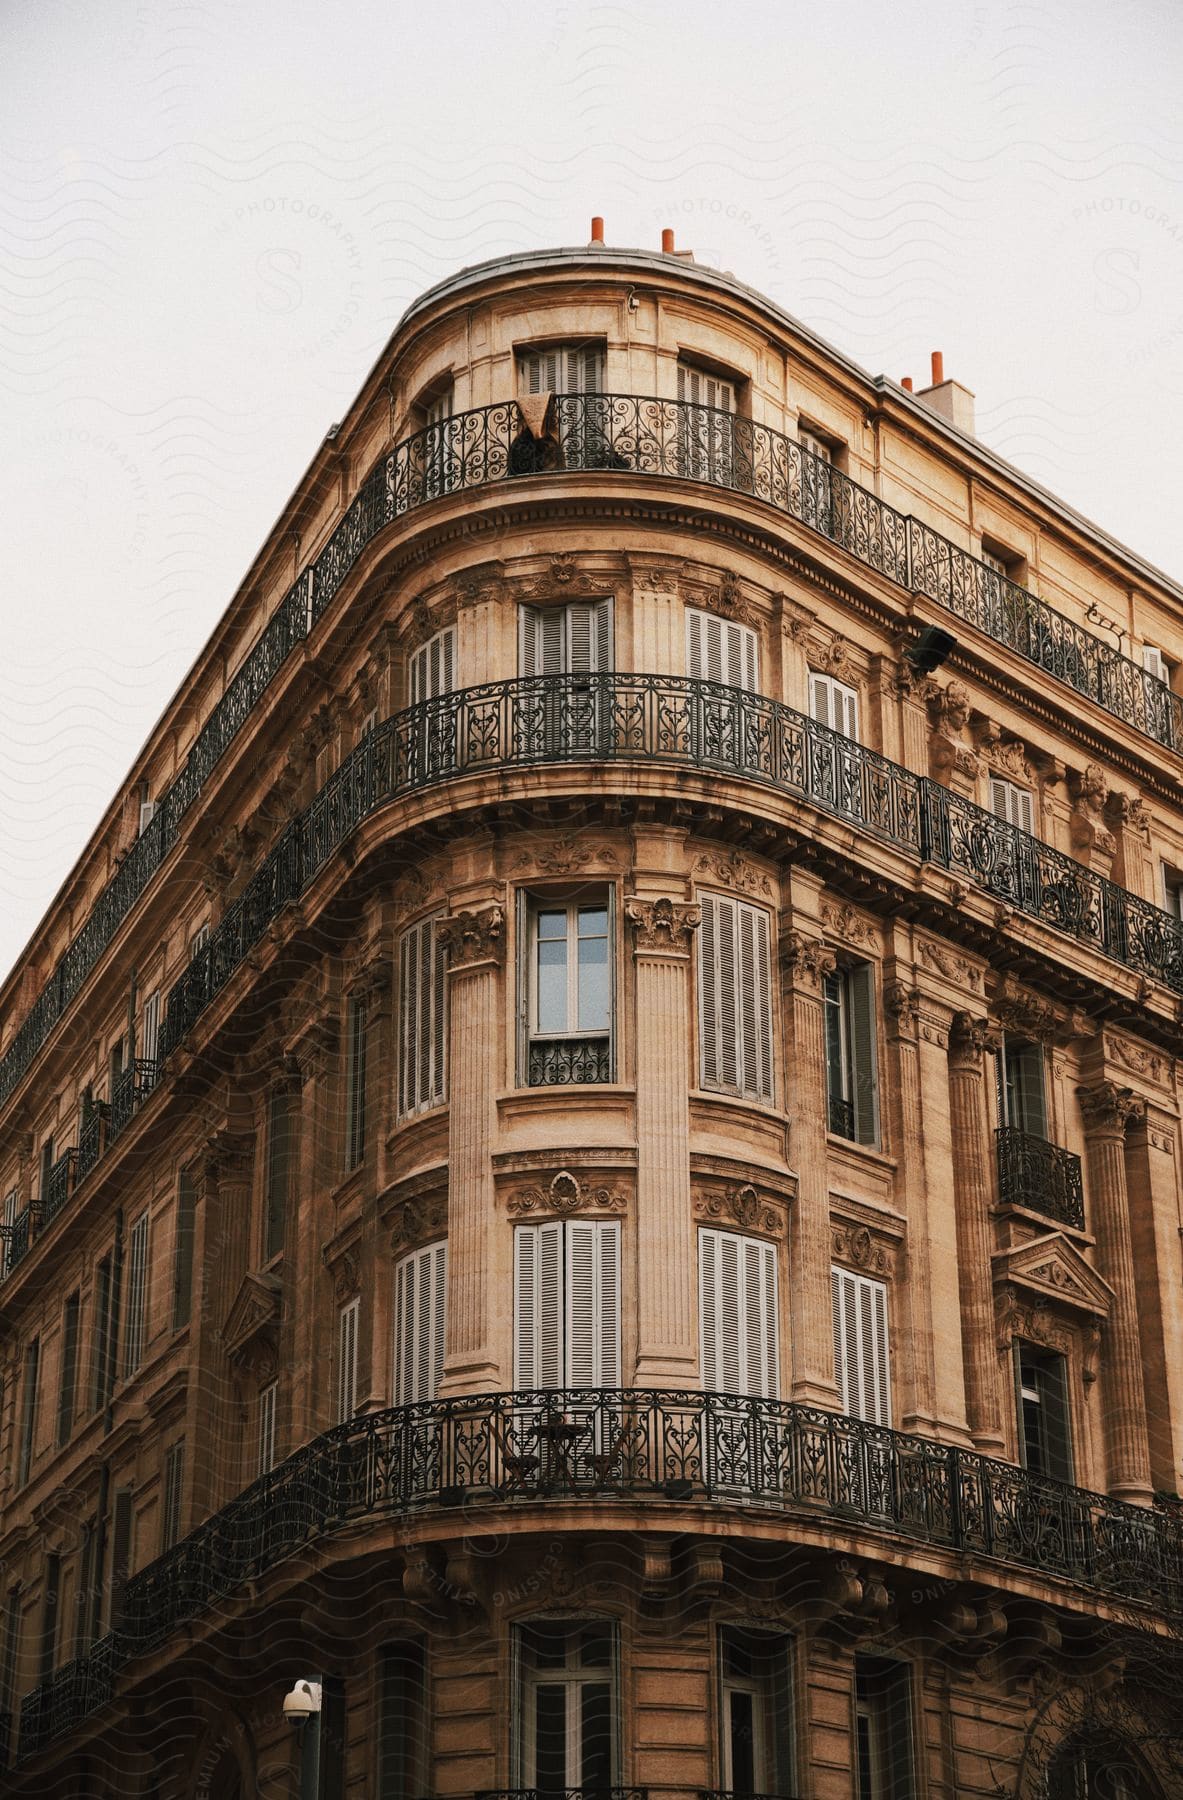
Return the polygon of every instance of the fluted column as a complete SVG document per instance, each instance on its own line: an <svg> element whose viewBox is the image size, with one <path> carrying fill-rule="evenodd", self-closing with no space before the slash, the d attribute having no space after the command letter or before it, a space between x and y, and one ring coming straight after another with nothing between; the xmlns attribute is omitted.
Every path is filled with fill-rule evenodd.
<svg viewBox="0 0 1183 1800"><path fill-rule="evenodd" d="M1125 1161L1125 1129L1131 1119L1141 1118L1145 1104L1113 1081L1104 1080L1092 1086L1076 1088L1085 1123L1093 1227L1096 1235L1101 1272L1113 1289L1114 1299L1106 1330L1106 1352L1104 1358L1105 1405L1104 1410L1110 1494L1119 1499L1147 1503L1152 1497L1149 1450Z"/></svg>
<svg viewBox="0 0 1183 1800"><path fill-rule="evenodd" d="M836 1409L838 1402L833 1359L830 1208L827 1157L827 1084L822 992L824 980L836 967L836 955L822 941L795 930L783 935L780 946L787 1019L789 1093L786 1098L792 1119L792 1157L799 1183L791 1220L790 1271L790 1319L793 1371L792 1400Z"/></svg>
<svg viewBox="0 0 1183 1800"><path fill-rule="evenodd" d="M638 1331L637 1385L695 1386L699 1379L696 1294L696 1258L690 1192L688 1057L691 1036L689 990L692 935L701 920L700 908L662 898L629 900L624 910L633 934L636 992L636 1069Z"/></svg>
<svg viewBox="0 0 1183 1800"><path fill-rule="evenodd" d="M1005 1450L999 1392L992 1281L991 1207L993 1150L989 1127L983 1057L998 1050L998 1034L988 1021L961 1010L952 1019L949 1044L949 1076L952 1161L957 1231L959 1301L961 1312L967 1419L976 1450L999 1457Z"/></svg>
<svg viewBox="0 0 1183 1800"><path fill-rule="evenodd" d="M191 1314L185 1439L192 1489L193 1518L201 1519L239 1486L239 1429L233 1414L234 1386L223 1345L222 1330L245 1273L250 1221L251 1162L249 1137L219 1131L209 1140L199 1169L194 1218L194 1288Z"/></svg>
<svg viewBox="0 0 1183 1800"><path fill-rule="evenodd" d="M492 1154L496 1130L496 1072L499 1065L499 991L504 953L504 914L498 906L463 912L446 919L438 929L448 957L449 1019L449 1115L448 1284L445 1361L440 1391L443 1396L483 1391L498 1384L499 1370L491 1351L488 1289L494 1210Z"/></svg>

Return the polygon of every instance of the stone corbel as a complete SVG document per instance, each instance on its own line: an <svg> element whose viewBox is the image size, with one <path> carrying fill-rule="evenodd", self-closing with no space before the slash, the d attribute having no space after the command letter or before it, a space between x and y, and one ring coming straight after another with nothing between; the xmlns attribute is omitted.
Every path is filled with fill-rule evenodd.
<svg viewBox="0 0 1183 1800"><path fill-rule="evenodd" d="M443 919L437 928L440 939L447 953L449 973L486 965L501 965L505 955L504 933L505 915L501 906L493 905L478 911L466 910Z"/></svg>
<svg viewBox="0 0 1183 1800"><path fill-rule="evenodd" d="M650 901L631 899L625 903L625 915L634 933L636 954L658 952L685 956L689 954L692 934L701 923L701 907L688 905L663 897Z"/></svg>
<svg viewBox="0 0 1183 1800"><path fill-rule="evenodd" d="M814 1616L821 1632L849 1643L882 1632L892 1608L892 1599L885 1583L877 1572L857 1565L849 1558L840 1558L832 1565L823 1578L820 1599Z"/></svg>
<svg viewBox="0 0 1183 1800"><path fill-rule="evenodd" d="M812 938L797 930L791 930L781 935L779 948L781 968L787 984L804 992L820 994L824 981L837 967L837 958L834 951L819 938Z"/></svg>
<svg viewBox="0 0 1183 1800"><path fill-rule="evenodd" d="M952 1062L980 1071L983 1055L997 1053L1002 1041L999 1030L989 1019L976 1017L968 1011L958 1011L954 1016L950 1027L949 1044Z"/></svg>

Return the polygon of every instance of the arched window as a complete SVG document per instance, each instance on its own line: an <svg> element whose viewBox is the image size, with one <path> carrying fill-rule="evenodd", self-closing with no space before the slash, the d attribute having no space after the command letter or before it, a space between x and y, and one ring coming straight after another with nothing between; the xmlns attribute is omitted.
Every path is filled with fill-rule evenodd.
<svg viewBox="0 0 1183 1800"><path fill-rule="evenodd" d="M1156 1800L1156 1795L1129 1749L1116 1738L1106 1738L1086 1742L1076 1738L1060 1748L1048 1769L1047 1800Z"/></svg>

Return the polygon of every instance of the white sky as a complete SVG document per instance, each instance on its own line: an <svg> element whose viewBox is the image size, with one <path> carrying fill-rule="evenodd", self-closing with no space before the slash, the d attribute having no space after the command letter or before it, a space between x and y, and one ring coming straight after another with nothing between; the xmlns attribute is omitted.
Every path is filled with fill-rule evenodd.
<svg viewBox="0 0 1183 1800"><path fill-rule="evenodd" d="M591 213L605 215L609 245L659 247L660 230L769 295L875 373L926 379L931 348L975 391L982 439L1170 573L1183 577L1178 411L1183 394L1183 16L1174 0L1057 0L959 5L948 0L603 3L406 5L406 0L142 0L7 0L0 13L0 390L3 400L3 615L0 639L0 976L14 962L330 424L341 416L407 302L453 269L497 254L586 241Z"/></svg>

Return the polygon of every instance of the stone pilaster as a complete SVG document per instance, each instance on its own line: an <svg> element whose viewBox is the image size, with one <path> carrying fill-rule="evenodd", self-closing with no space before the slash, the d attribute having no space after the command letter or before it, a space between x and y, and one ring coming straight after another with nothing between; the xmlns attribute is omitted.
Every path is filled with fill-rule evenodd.
<svg viewBox="0 0 1183 1800"><path fill-rule="evenodd" d="M993 1145L989 1126L988 1095L983 1058L998 1051L999 1034L987 1021L964 1010L953 1015L949 1043L949 1070L951 1149L957 1232L958 1276L968 1426L977 1451L1000 1457L1005 1449L999 1391L992 1283L992 1245L990 1212L993 1190Z"/></svg>
<svg viewBox="0 0 1183 1800"><path fill-rule="evenodd" d="M234 1384L222 1342L222 1326L245 1273L250 1221L251 1139L221 1131L210 1138L198 1169L194 1218L194 1282L190 1326L189 1381L186 1403L186 1456L192 1488L193 1518L204 1517L241 1485L238 1453L240 1440L239 1422L234 1415Z"/></svg>
<svg viewBox="0 0 1183 1800"><path fill-rule="evenodd" d="M636 1069L638 1332L637 1385L688 1387L699 1382L695 1249L690 1190L688 1064L690 1041L690 982L693 933L701 921L700 908L661 898L629 899L624 910L633 935L636 993Z"/></svg>
<svg viewBox="0 0 1183 1800"><path fill-rule="evenodd" d="M500 1063L499 1005L504 949L504 912L496 905L453 915L440 924L440 935L448 957L450 1072L449 1114L448 1287L445 1361L440 1396L486 1391L499 1385L500 1371L491 1349L488 1270L493 1264L491 1236L496 1222L492 1154L496 1133L496 1076Z"/></svg>
<svg viewBox="0 0 1183 1800"><path fill-rule="evenodd" d="M798 1194L791 1220L790 1267L790 1320L794 1378L790 1397L796 1402L838 1409L839 1399L835 1383L831 1289L831 1243L827 1145L827 1082L822 990L825 979L836 968L836 955L819 939L794 929L781 938L780 959L786 1016L787 1064L791 1086L785 1102L792 1119L792 1158L798 1178Z"/></svg>
<svg viewBox="0 0 1183 1800"><path fill-rule="evenodd" d="M1183 1309L1177 1302L1183 1286L1183 1247L1178 1224L1178 1120L1163 1106L1148 1101L1144 1117L1133 1124L1127 1143L1127 1176L1130 1199L1132 1249L1140 1275L1139 1308L1152 1478L1156 1491L1177 1492L1181 1488L1183 1461Z"/></svg>
<svg viewBox="0 0 1183 1800"><path fill-rule="evenodd" d="M1148 1502L1152 1497L1148 1435L1125 1160L1125 1130L1131 1120L1143 1117L1145 1103L1111 1080L1076 1088L1085 1124L1092 1220L1097 1242L1100 1271L1113 1289L1114 1301L1107 1327L1103 1372L1105 1399L1104 1412L1109 1490L1114 1497L1131 1502Z"/></svg>

